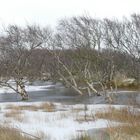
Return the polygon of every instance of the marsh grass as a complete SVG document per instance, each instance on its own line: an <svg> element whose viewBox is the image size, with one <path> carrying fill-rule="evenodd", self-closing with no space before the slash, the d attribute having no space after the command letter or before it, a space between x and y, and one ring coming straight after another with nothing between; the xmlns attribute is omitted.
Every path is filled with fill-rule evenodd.
<svg viewBox="0 0 140 140"><path fill-rule="evenodd" d="M88 112L90 111L80 110L81 111L77 110L78 112L73 111L75 112L75 121L78 121L79 123L91 121L95 121L96 118L95 117L94 113L92 111Z"/></svg>
<svg viewBox="0 0 140 140"><path fill-rule="evenodd" d="M108 132L110 136L110 140L140 140L140 125L135 125L129 124L131 125L123 125L115 127L113 127L109 125L107 129L107 133Z"/></svg>
<svg viewBox="0 0 140 140"><path fill-rule="evenodd" d="M28 118L25 117L24 111L28 110L29 111L36 111L40 110L46 112L54 112L55 110L55 105L51 103L43 103L37 106L38 105L18 105L20 106L16 105L7 105L6 110L7 108L7 110L4 115L6 118L11 118L15 120L20 122L27 121Z"/></svg>
<svg viewBox="0 0 140 140"><path fill-rule="evenodd" d="M96 118L108 119L110 120L126 123L131 123L129 122L136 123L140 122L140 112L132 107L128 107L119 109L117 109L113 107L109 107L105 112L97 112L95 115Z"/></svg>
<svg viewBox="0 0 140 140"><path fill-rule="evenodd" d="M55 110L55 105L52 103L42 103L39 107L39 109L44 111L47 112L54 112Z"/></svg>
<svg viewBox="0 0 140 140"><path fill-rule="evenodd" d="M116 109L112 107L110 107L107 111L103 112L98 112L96 113L96 117L101 119L105 119L109 120L108 124L108 128L106 129L110 136L110 139L113 140L140 140L140 112L134 108L133 107L129 107L120 109ZM121 122L121 124L114 127L110 121L110 120L112 121Z"/></svg>
<svg viewBox="0 0 140 140"><path fill-rule="evenodd" d="M21 110L19 111L24 110L37 111L38 110L37 106L27 105L18 106L16 105L9 105L9 107L8 105L6 109L17 110Z"/></svg>
<svg viewBox="0 0 140 140"><path fill-rule="evenodd" d="M3 115L7 118L11 118L17 121L22 122L23 122L25 118L23 112L22 112L19 110L10 110L8 111Z"/></svg>
<svg viewBox="0 0 140 140"><path fill-rule="evenodd" d="M40 140L48 139L46 140L48 140L49 136L45 136L47 135L42 131L37 131L35 135L40 138Z"/></svg>
<svg viewBox="0 0 140 140"><path fill-rule="evenodd" d="M88 135L89 134L84 133L80 134L79 134L70 140L93 140L95 139L91 139Z"/></svg>
<svg viewBox="0 0 140 140"><path fill-rule="evenodd" d="M52 103L43 103L39 105L18 105L20 106L14 105L9 105L5 108L7 109L16 110L21 110L19 111L23 110L36 111L41 110L47 112L54 112L55 110L55 105Z"/></svg>
<svg viewBox="0 0 140 140"><path fill-rule="evenodd" d="M12 128L4 127L0 127L0 140L34 140L24 135Z"/></svg>
<svg viewBox="0 0 140 140"><path fill-rule="evenodd" d="M95 119L93 115L77 115L75 121L78 121L80 123L84 122L95 121Z"/></svg>

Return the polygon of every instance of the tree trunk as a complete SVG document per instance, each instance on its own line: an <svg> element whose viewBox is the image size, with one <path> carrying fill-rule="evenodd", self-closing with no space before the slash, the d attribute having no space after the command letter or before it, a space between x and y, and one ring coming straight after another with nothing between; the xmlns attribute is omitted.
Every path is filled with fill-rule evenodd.
<svg viewBox="0 0 140 140"><path fill-rule="evenodd" d="M29 97L26 91L24 83L23 84L22 80L21 80L17 82L17 91L20 96L21 96L22 100L28 100Z"/></svg>
<svg viewBox="0 0 140 140"><path fill-rule="evenodd" d="M101 94L94 88L92 84L90 84L87 80L86 82L88 86L97 96L101 96Z"/></svg>
<svg viewBox="0 0 140 140"><path fill-rule="evenodd" d="M22 98L22 100L28 100L28 98L29 98L27 93L25 89L25 86L21 86L21 88L20 86L21 90L20 94Z"/></svg>
<svg viewBox="0 0 140 140"><path fill-rule="evenodd" d="M73 88L77 93L79 93L80 95L83 95L83 92L80 89L78 89L77 84L76 84L76 87L75 84L73 85L71 82L68 81L60 72L57 73L60 75L60 77L65 81L66 84L69 85L70 87ZM75 83L76 83L76 82Z"/></svg>

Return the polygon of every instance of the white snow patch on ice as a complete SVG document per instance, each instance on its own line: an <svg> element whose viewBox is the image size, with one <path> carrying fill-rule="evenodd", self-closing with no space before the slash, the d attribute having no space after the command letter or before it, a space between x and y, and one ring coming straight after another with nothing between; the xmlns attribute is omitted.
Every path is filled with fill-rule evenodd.
<svg viewBox="0 0 140 140"><path fill-rule="evenodd" d="M49 85L39 86L29 85L24 86L26 87L26 91L28 92L37 91L48 90L46 89L55 85ZM0 94L3 93L13 93L15 92L11 89L7 87L0 87ZM15 88L15 85L12 86Z"/></svg>

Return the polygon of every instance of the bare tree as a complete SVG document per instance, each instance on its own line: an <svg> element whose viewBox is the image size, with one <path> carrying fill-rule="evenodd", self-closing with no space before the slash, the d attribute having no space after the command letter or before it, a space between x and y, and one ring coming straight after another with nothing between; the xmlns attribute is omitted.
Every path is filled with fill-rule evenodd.
<svg viewBox="0 0 140 140"><path fill-rule="evenodd" d="M67 19L60 20L59 24L54 32L51 31L49 27L41 28L38 26L27 26L23 28L16 26L9 26L0 37L0 85L9 87L22 96L22 99L28 99L28 95L25 89L25 83L30 80L32 81L38 79L38 78L47 80L49 79L63 82L67 86L71 87L77 92L82 95L86 93L90 95L93 93L97 95L101 95L101 91L102 89L105 93L107 88L113 89L114 85L117 88L115 77L118 73L123 71L127 75L133 77L139 82L140 80L140 30L139 26L140 20L140 15L133 14L130 20L126 19L126 18L122 21L105 19L103 20L94 19L87 16L75 17ZM9 83L10 78L14 80L16 84L16 88ZM121 57L125 61L119 61Z"/></svg>
<svg viewBox="0 0 140 140"><path fill-rule="evenodd" d="M103 87L103 81L100 72L98 65L99 64L98 59L102 56L99 56L101 48L102 38L102 29L98 27L102 27L101 21L97 20L94 20L89 17L75 17L71 19L69 19L61 20L57 28L57 32L54 36L53 45L55 50L60 50L58 51L53 51L56 59L59 65L58 74L65 82L67 84L80 94L88 93L90 95L93 93L100 95L100 94L96 89L94 86L98 83L99 84ZM98 48L98 51L95 49Z"/></svg>
<svg viewBox="0 0 140 140"><path fill-rule="evenodd" d="M39 60L37 65L41 67L33 67L34 64L32 60L31 62L31 57L33 53L37 48L42 47L45 35L46 34L42 34L42 30L37 26L28 26L24 28L20 28L20 27L13 25L15 26L9 26L6 30L5 28L5 32L0 38L0 51L1 55L0 57L1 65L0 72L1 70L0 81L0 85L2 86L6 86L12 89L22 97L22 100L24 100L28 99L28 95L25 88L25 83L30 79L28 78L32 78L37 77L34 75L38 75L39 71L41 68L42 64L41 60L39 65ZM9 82L10 79L13 79L15 81L16 85L16 87L12 86Z"/></svg>
<svg viewBox="0 0 140 140"><path fill-rule="evenodd" d="M116 51L116 50L125 54L125 56L130 56L126 58L129 58L131 63L131 67L128 68L128 70L131 69L131 71L129 74L129 76L131 76L138 80L140 75L139 70L140 49L140 33L139 26L140 20L139 15L134 14L134 15L131 16L131 20L129 20L126 18L121 22L120 22L116 20L112 21L107 19L105 21L105 26L106 30L105 35L105 44L109 47Z"/></svg>

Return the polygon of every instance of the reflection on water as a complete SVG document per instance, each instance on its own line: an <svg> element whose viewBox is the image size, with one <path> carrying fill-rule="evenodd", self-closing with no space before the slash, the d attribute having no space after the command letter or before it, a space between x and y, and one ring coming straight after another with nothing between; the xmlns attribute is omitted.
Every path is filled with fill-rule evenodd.
<svg viewBox="0 0 140 140"><path fill-rule="evenodd" d="M45 101L59 102L69 104L75 104L79 103L88 104L103 104L107 103L104 96L94 96L90 97L86 96L81 96L77 94L73 91L70 89L68 89L61 87L56 86L58 87L53 87L49 89L40 91L29 92L29 96L30 98L28 102ZM114 104L129 104L133 102L138 103L140 103L140 93L138 92L129 92L125 91L127 92L119 92L115 94L114 99ZM18 94L12 93L10 93L5 94L0 94L0 102L15 102L20 101L20 96Z"/></svg>

